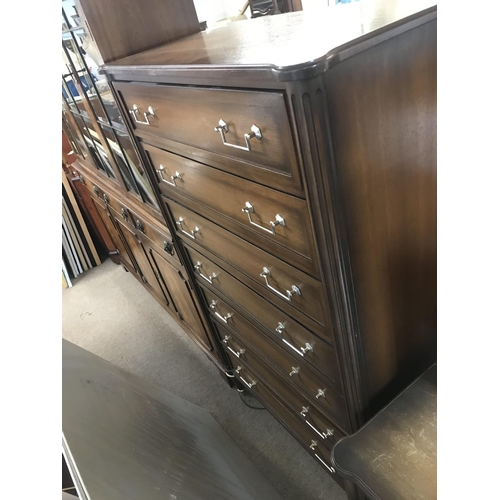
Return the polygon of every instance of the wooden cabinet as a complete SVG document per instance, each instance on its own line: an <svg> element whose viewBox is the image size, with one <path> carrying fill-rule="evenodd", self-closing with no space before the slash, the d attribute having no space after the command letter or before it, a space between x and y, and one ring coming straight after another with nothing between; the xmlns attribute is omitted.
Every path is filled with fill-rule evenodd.
<svg viewBox="0 0 500 500"><path fill-rule="evenodd" d="M191 288L186 278L181 269L175 267L164 257L151 247L148 250L151 260L156 267L159 276L171 295L176 312L183 325L195 340L198 343L202 345L209 350L213 349L206 331L202 323L192 295Z"/></svg>
<svg viewBox="0 0 500 500"><path fill-rule="evenodd" d="M102 67L156 198L163 225L171 236L180 260L173 261L147 232L135 228L136 217L120 220L120 207L113 207L127 247L148 283L155 277L165 296L170 298L179 321L199 345L227 362L227 374L264 403L334 479L344 484L329 463L329 454L337 435L351 434L436 359L436 9L430 0L383 0L372 11L354 3L326 8L316 15L297 13L256 21L243 21L134 53ZM107 178L110 189L125 189ZM127 200L127 207L134 214L135 206Z"/></svg>
<svg viewBox="0 0 500 500"><path fill-rule="evenodd" d="M107 207L103 206L100 201L93 198L91 198L91 203L94 207L104 227L103 228L102 234L104 238L109 237L114 247L118 252L119 257L122 259L122 262L128 270L133 270L138 273L139 272L138 267L133 257L129 248L127 248L122 235L116 226L112 216ZM111 253L116 250L111 249Z"/></svg>
<svg viewBox="0 0 500 500"><path fill-rule="evenodd" d="M63 72L62 76L63 126L70 140L77 159L70 170L74 188L107 248L109 256L137 278L151 294L209 356L221 370L225 370L223 349L216 342L207 320L200 316L199 298L184 267L160 205L155 178L151 178L145 166L145 161L136 142L131 135L130 122L123 114L114 89L102 73L97 71L97 64L126 54L122 52L147 49L147 40L165 40L198 31L199 26L193 4L189 2L148 0L141 3L140 11L147 14L141 18L134 9L122 9L112 1L96 2L84 0L80 2L63 2L62 51ZM120 37L119 30L132 25L137 36ZM158 22L153 29L148 8L156 12L161 7L163 14L155 17ZM148 26L148 37L138 31L138 25ZM178 10L174 21L168 9L174 7ZM104 30L99 23L106 19ZM183 19L178 18L182 11Z"/></svg>

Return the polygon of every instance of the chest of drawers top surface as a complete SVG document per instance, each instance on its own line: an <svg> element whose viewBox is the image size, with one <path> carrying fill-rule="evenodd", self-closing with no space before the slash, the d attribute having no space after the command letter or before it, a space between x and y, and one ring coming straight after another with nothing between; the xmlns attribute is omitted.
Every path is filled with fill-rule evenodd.
<svg viewBox="0 0 500 500"><path fill-rule="evenodd" d="M133 69L140 73L155 75L172 72L195 70L198 78L200 70L251 68L259 72L264 79L293 80L325 71L334 63L367 48L387 32L400 32L419 24L424 18L435 15L435 0L361 0L350 4L341 4L308 12L302 11L235 22L223 27L198 33L181 39L113 62L105 66L105 71L110 74L119 74Z"/></svg>

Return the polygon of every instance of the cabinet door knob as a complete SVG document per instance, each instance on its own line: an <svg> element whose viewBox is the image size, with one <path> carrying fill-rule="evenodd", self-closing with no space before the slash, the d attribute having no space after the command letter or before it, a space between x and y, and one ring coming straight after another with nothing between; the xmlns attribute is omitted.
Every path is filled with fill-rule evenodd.
<svg viewBox="0 0 500 500"><path fill-rule="evenodd" d="M163 247L164 251L172 255L174 255L174 248L172 243L168 241L164 241L163 243Z"/></svg>
<svg viewBox="0 0 500 500"><path fill-rule="evenodd" d="M143 225L141 221L137 219L135 225L135 227L143 233L145 233L144 225Z"/></svg>

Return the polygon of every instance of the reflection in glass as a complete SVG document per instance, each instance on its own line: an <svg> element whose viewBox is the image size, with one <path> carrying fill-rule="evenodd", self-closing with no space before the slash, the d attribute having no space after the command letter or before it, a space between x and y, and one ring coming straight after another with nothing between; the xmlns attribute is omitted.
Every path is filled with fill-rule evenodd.
<svg viewBox="0 0 500 500"><path fill-rule="evenodd" d="M145 172L136 154L129 136L126 134L116 130L116 135L130 167L130 170L134 178L137 187L143 200L148 203L158 208L153 191Z"/></svg>
<svg viewBox="0 0 500 500"><path fill-rule="evenodd" d="M63 100L71 111L75 113L75 112L78 113L79 111L75 98L68 85L66 81L63 77L62 82L62 90Z"/></svg>
<svg viewBox="0 0 500 500"><path fill-rule="evenodd" d="M67 116L67 112L63 111L63 128L70 143L72 147L74 152L81 157L85 158L84 148L85 148L82 137L80 135L74 128Z"/></svg>
<svg viewBox="0 0 500 500"><path fill-rule="evenodd" d="M98 168L106 173L110 178L116 178L115 174L106 152L96 131L94 130L93 125L89 120L83 120L79 115L73 115L76 121L84 138L89 151Z"/></svg>
<svg viewBox="0 0 500 500"><path fill-rule="evenodd" d="M81 21L76 9L75 5L74 0L62 0L62 8L64 13L62 17L62 32L66 31L69 29L75 28L81 25Z"/></svg>
<svg viewBox="0 0 500 500"><path fill-rule="evenodd" d="M102 123L111 124L124 128L123 121L121 117L115 100L106 78L98 70L98 65L86 50L92 47L86 30L82 28L78 28L63 34L63 43L68 60L70 59L77 76L73 75L73 78L78 78L97 117ZM70 74L74 71L68 71Z"/></svg>

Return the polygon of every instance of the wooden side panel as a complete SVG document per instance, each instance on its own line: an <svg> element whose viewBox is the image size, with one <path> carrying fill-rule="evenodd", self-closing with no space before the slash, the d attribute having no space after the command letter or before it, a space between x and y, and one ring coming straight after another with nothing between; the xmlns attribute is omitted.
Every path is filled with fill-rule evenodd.
<svg viewBox="0 0 500 500"><path fill-rule="evenodd" d="M135 0L77 0L79 13L84 19L101 56L103 62L108 62L149 49L168 42L200 31L199 24L194 4L191 0L143 0L139 2Z"/></svg>
<svg viewBox="0 0 500 500"><path fill-rule="evenodd" d="M345 203L346 227L365 369L365 381L372 414L436 359L436 348L436 20L421 26L347 60L333 68L326 76L337 172Z"/></svg>

